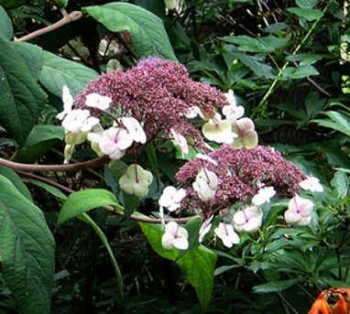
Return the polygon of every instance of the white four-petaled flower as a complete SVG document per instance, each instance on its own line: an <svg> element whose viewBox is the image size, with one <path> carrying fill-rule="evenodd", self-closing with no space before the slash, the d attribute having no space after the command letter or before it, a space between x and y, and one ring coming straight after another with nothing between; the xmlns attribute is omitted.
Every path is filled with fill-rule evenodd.
<svg viewBox="0 0 350 314"><path fill-rule="evenodd" d="M202 201L206 202L214 198L218 185L218 179L217 175L213 172L204 167L203 167L197 175L195 181L192 185L194 190L197 192L198 196Z"/></svg>
<svg viewBox="0 0 350 314"><path fill-rule="evenodd" d="M288 206L288 210L285 211L284 216L286 222L290 224L295 224L300 225L302 226L307 225L311 222L312 212L314 204L310 200L306 199L303 198L298 195L295 195L289 202Z"/></svg>
<svg viewBox="0 0 350 314"><path fill-rule="evenodd" d="M274 187L270 186L268 187L264 187L260 188L258 192L252 199L252 204L258 206L259 206L265 203L268 203L272 197L276 194Z"/></svg>
<svg viewBox="0 0 350 314"><path fill-rule="evenodd" d="M211 229L212 226L211 221L212 220L214 216L212 215L204 221L200 228L199 233L199 243L201 243L204 239L205 235L208 234Z"/></svg>
<svg viewBox="0 0 350 314"><path fill-rule="evenodd" d="M64 129L72 133L87 132L91 131L91 129L99 123L99 119L91 116L89 110L75 109L68 112L65 116L65 117L62 122L62 127L63 125Z"/></svg>
<svg viewBox="0 0 350 314"><path fill-rule="evenodd" d="M225 246L229 248L230 248L234 245L232 244L238 244L240 240L238 235L234 230L232 225L230 224L226 224L221 222L217 228L215 228L215 232L216 236L220 238Z"/></svg>
<svg viewBox="0 0 350 314"><path fill-rule="evenodd" d="M161 207L165 207L166 208L171 212L176 210L181 207L181 202L186 195L186 190L182 188L178 189L177 189L173 186L166 186L168 187L164 188L163 192L158 202Z"/></svg>
<svg viewBox="0 0 350 314"><path fill-rule="evenodd" d="M111 98L107 96L103 96L97 93L92 93L88 95L87 94L85 103L87 107L97 108L101 110L106 110L109 108L112 101L112 99Z"/></svg>
<svg viewBox="0 0 350 314"><path fill-rule="evenodd" d="M203 124L202 128L202 132L205 137L209 140L218 143L222 143L231 144L233 143L234 139L238 137L238 135L232 131L232 129L231 122L227 120L221 120L221 116L217 113L214 118Z"/></svg>
<svg viewBox="0 0 350 314"><path fill-rule="evenodd" d="M227 99L230 104L229 105L225 105L222 109L222 112L225 116L228 121L232 123L233 122L240 118L244 115L244 107L242 106L237 106L237 104L236 99L232 90L229 90L229 92L225 94L225 95Z"/></svg>
<svg viewBox="0 0 350 314"><path fill-rule="evenodd" d="M181 150L183 155L187 155L189 153L189 149L187 141L185 137L179 133L173 128L170 129L170 130L175 143L179 146Z"/></svg>
<svg viewBox="0 0 350 314"><path fill-rule="evenodd" d="M165 227L165 232L162 237L162 244L165 249L170 249L174 248L182 250L187 250L189 245L188 240L188 234L187 230L183 227L179 226L176 222L172 221L168 222Z"/></svg>
<svg viewBox="0 0 350 314"><path fill-rule="evenodd" d="M135 142L142 143L142 144L146 143L146 135L139 121L136 119L132 117L123 117L119 119L119 120L126 129L128 133L131 140Z"/></svg>
<svg viewBox="0 0 350 314"><path fill-rule="evenodd" d="M247 207L242 210L236 212L233 216L233 225L236 231L241 232L243 232L252 233L256 231L261 227L262 223L263 212L262 211L259 207L255 206L250 206L252 207Z"/></svg>
<svg viewBox="0 0 350 314"><path fill-rule="evenodd" d="M73 97L70 92L68 87L65 85L64 84L62 91L63 109L63 111L56 115L57 119L61 120L65 119L64 118L68 113L72 111L72 109L74 101Z"/></svg>
<svg viewBox="0 0 350 314"><path fill-rule="evenodd" d="M313 192L323 192L323 187L320 183L318 178L314 177L308 177L308 178L300 182L299 185L302 189L307 190Z"/></svg>

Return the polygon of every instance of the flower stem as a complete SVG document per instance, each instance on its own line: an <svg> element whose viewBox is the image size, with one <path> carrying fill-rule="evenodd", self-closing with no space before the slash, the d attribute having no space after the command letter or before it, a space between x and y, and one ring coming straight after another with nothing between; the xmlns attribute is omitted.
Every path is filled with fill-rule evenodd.
<svg viewBox="0 0 350 314"><path fill-rule="evenodd" d="M274 80L271 84L269 88L262 99L261 100L256 108L255 107L252 114L252 118L256 118L259 115L264 115L266 111L266 104L267 100L271 95L276 87L285 69L286 69L290 62L288 61L287 60L279 70ZM334 0L330 0L327 4L322 11L322 15L317 19L315 21L310 28L301 41L294 50L291 55L296 55L299 51L309 39L310 37L328 9L330 5Z"/></svg>

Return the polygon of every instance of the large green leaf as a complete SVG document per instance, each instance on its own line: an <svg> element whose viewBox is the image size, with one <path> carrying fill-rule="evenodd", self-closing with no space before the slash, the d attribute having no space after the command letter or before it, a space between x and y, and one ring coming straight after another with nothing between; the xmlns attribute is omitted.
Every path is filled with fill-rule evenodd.
<svg viewBox="0 0 350 314"><path fill-rule="evenodd" d="M22 56L23 60L27 66L30 71L32 76L37 80L39 79L39 76L43 66L43 51L41 47L29 43L23 42L14 42L13 44L18 53Z"/></svg>
<svg viewBox="0 0 350 314"><path fill-rule="evenodd" d="M233 57L238 59L241 63L248 67L251 70L259 77L274 78L274 76L273 69L259 58L256 56L252 56L245 54L237 52L235 52L231 54Z"/></svg>
<svg viewBox="0 0 350 314"><path fill-rule="evenodd" d="M287 289L296 284L301 280L298 278L294 278L292 279L280 281L271 281L267 283L255 286L254 287L254 292L261 293L265 293L280 292Z"/></svg>
<svg viewBox="0 0 350 314"><path fill-rule="evenodd" d="M254 38L254 37L243 35L238 36L227 36L220 38L228 43L232 43L238 45L238 50L240 51L255 52L272 53L276 50L281 49L286 46L289 40L288 38L281 38L271 35L263 37Z"/></svg>
<svg viewBox="0 0 350 314"><path fill-rule="evenodd" d="M175 261L176 259L179 254L179 250L175 249L165 249L162 245L162 237L164 233L164 231L162 225L158 224L143 223L139 223L140 227L141 227L142 231L155 252L162 257L170 260ZM134 213L138 216L143 216L142 214L136 213Z"/></svg>
<svg viewBox="0 0 350 314"><path fill-rule="evenodd" d="M319 75L319 73L315 67L311 65L301 65L298 67L288 67L283 70L282 74L282 78L299 79L304 78L310 76Z"/></svg>
<svg viewBox="0 0 350 314"><path fill-rule="evenodd" d="M287 12L288 11L296 15L300 18L303 18L307 20L308 21L313 21L319 19L323 16L323 12L317 9L306 8L290 7L292 8L287 8Z"/></svg>
<svg viewBox="0 0 350 314"><path fill-rule="evenodd" d="M64 131L63 127L59 126L49 125L35 125L28 137L23 147L16 156L16 161L28 163L34 162L54 145L57 140L64 140Z"/></svg>
<svg viewBox="0 0 350 314"><path fill-rule="evenodd" d="M116 2L114 3L110 3L100 6L96 6L84 7L82 10L87 13L111 31L114 32L128 31L130 34L135 53L138 58L149 56L161 56L168 59L176 60L176 58L163 24L162 20L150 12L138 6L128 3Z"/></svg>
<svg viewBox="0 0 350 314"><path fill-rule="evenodd" d="M321 126L333 129L334 130L338 131L350 137L350 119L346 116L339 112L335 111L328 111L323 114L328 115L329 119L319 119L311 121L314 122Z"/></svg>
<svg viewBox="0 0 350 314"><path fill-rule="evenodd" d="M68 220L76 217L92 209L103 206L108 205L114 206L117 210L121 210L122 208L114 194L107 190L101 189L86 189L88 190L79 191L71 194L63 205L58 217L58 224L62 224Z"/></svg>
<svg viewBox="0 0 350 314"><path fill-rule="evenodd" d="M58 97L61 97L62 93L62 89L63 85L67 85L72 93L75 95L80 91L91 81L98 77L98 73L93 70L73 61L68 60L55 55L49 52L45 51L43 58L44 62L42 71L39 78L40 79L40 83L52 93Z"/></svg>
<svg viewBox="0 0 350 314"><path fill-rule="evenodd" d="M0 36L4 36L5 38L10 39L13 37L13 29L11 21L5 10L0 5Z"/></svg>
<svg viewBox="0 0 350 314"><path fill-rule="evenodd" d="M26 0L0 0L0 6L2 6L7 9L14 8L19 6L26 2Z"/></svg>
<svg viewBox="0 0 350 314"><path fill-rule="evenodd" d="M28 200L32 201L32 198L30 193L27 187L22 181L21 179L14 170L5 166L0 165L0 174L10 180L11 182L21 194L23 194Z"/></svg>
<svg viewBox="0 0 350 314"><path fill-rule="evenodd" d="M0 108L0 125L21 145L23 145L29 133L33 127L39 115L41 105L45 102L46 96L34 79L22 57L14 47L14 44L0 36L0 93L1 97Z"/></svg>
<svg viewBox="0 0 350 314"><path fill-rule="evenodd" d="M198 248L187 253L182 257L177 260L177 264L185 275L186 278L189 282L194 288L201 305L202 309L205 310L209 304L211 298L214 282L214 276L215 266L217 258L216 254L205 247L201 245Z"/></svg>
<svg viewBox="0 0 350 314"><path fill-rule="evenodd" d="M6 282L18 304L21 313L28 314L50 314L50 302L53 283L54 267L54 240L50 231L47 226L44 216L40 209L19 192L13 184L4 176L0 175L0 254L2 270Z"/></svg>

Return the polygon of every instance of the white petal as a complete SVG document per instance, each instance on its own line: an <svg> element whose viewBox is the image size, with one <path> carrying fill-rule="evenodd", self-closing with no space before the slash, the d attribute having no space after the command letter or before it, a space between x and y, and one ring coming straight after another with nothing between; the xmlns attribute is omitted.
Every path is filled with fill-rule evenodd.
<svg viewBox="0 0 350 314"><path fill-rule="evenodd" d="M111 104L112 100L111 98L107 96L103 96L97 93L92 93L86 96L86 100L85 102L86 106L100 109L101 110L107 110L110 106L110 102Z"/></svg>

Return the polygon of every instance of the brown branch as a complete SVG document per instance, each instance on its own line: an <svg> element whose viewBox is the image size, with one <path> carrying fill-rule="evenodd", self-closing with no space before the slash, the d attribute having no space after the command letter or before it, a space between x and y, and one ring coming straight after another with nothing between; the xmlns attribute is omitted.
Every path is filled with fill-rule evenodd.
<svg viewBox="0 0 350 314"><path fill-rule="evenodd" d="M108 156L105 156L97 158L91 160L77 163L73 164L47 164L43 165L37 164L26 164L15 162L0 158L0 164L8 167L16 171L44 171L42 172L49 171L62 171L60 172L74 171L101 166L107 163L109 160Z"/></svg>
<svg viewBox="0 0 350 314"><path fill-rule="evenodd" d="M120 211L116 211L113 206L112 206L107 205L102 207L107 210L111 213L117 216L122 217L129 218L136 221L146 223L159 223L173 221L180 223L185 223L189 221L191 219L195 217L201 217L198 215L181 218L166 218L163 220L160 218L141 217L136 215L125 216L125 214L124 213ZM24 171L19 170L17 172L24 176L38 180L53 186L61 190L66 193L71 194L75 192L75 191L57 182L41 176L31 173Z"/></svg>
<svg viewBox="0 0 350 314"><path fill-rule="evenodd" d="M42 35L49 32L53 31L61 27L66 24L73 22L79 19L84 15L81 11L74 11L68 14L64 14L63 18L55 23L48 26L35 31L24 36L16 39L14 40L17 41L22 42L27 41Z"/></svg>

